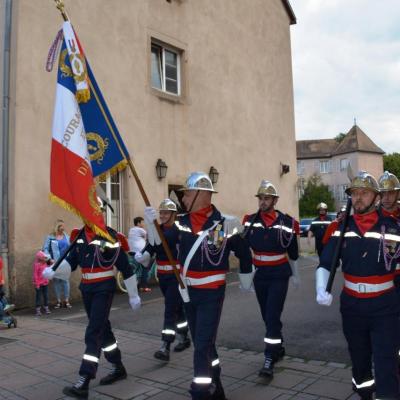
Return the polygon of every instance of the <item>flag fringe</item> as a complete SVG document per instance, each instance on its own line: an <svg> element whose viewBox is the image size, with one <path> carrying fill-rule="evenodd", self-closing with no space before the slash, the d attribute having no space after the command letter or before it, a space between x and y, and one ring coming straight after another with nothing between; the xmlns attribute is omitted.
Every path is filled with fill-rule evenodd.
<svg viewBox="0 0 400 400"><path fill-rule="evenodd" d="M122 171L127 167L128 163L129 162L125 159L123 159L123 160L105 172L95 177L97 181L105 181L109 173L110 176Z"/></svg>
<svg viewBox="0 0 400 400"><path fill-rule="evenodd" d="M68 203L52 193L50 193L49 198L53 203L57 204L68 211L72 212L80 218L81 218L85 225L87 225L94 232L98 235L102 236L103 237L112 243L115 243L116 240L107 232L104 231L89 221L85 218L83 216L75 207Z"/></svg>

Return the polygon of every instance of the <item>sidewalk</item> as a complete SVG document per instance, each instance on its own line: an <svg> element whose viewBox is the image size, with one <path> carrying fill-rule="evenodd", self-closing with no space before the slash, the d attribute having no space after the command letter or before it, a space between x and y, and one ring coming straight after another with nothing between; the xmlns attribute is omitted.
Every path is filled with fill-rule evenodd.
<svg viewBox="0 0 400 400"><path fill-rule="evenodd" d="M46 400L69 399L61 393L63 387L76 381L80 361L84 348L83 341L85 326L80 324L43 318L38 319L30 316L18 317L19 328L15 329L0 328L0 399L15 400L19 399ZM305 400L335 400L359 399L351 390L351 370L344 364L299 359L287 357L276 365L276 372L273 379L269 384L257 375L263 359L264 354L220 347L218 350L222 368L222 379L228 400L284 400L288 399ZM97 380L92 381L90 399L104 400L108 399L127 400L180 400L189 399L188 390L192 377L192 349L180 353L171 353L171 363L164 364L153 358L153 353L159 346L158 338L121 330L114 330L123 354L123 360L129 375L127 379L110 386L98 386L99 379L107 373L109 366L102 356L100 363Z"/></svg>

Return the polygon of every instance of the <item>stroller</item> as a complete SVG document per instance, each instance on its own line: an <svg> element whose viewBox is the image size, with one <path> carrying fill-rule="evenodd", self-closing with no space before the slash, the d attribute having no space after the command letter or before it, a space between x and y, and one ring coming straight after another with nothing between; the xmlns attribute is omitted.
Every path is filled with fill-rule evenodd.
<svg viewBox="0 0 400 400"><path fill-rule="evenodd" d="M0 286L0 321L4 324L9 328L13 327L16 328L17 326L17 321L16 317L13 316L12 311L14 310L15 306L16 305L10 304L9 304L5 295L3 291Z"/></svg>

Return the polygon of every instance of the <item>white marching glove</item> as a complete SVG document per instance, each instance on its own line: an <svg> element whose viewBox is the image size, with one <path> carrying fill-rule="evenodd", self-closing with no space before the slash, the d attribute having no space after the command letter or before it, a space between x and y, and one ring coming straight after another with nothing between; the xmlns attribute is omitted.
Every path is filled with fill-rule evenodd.
<svg viewBox="0 0 400 400"><path fill-rule="evenodd" d="M291 267L292 273L292 275L290 279L290 282L294 289L296 290L300 287L301 283L298 266L298 261L296 260L289 259L289 263Z"/></svg>
<svg viewBox="0 0 400 400"><path fill-rule="evenodd" d="M321 305L330 306L334 297L331 294L326 291L326 286L329 278L330 272L326 269L322 267L318 267L316 271L316 292L317 294L316 299L317 303Z"/></svg>
<svg viewBox="0 0 400 400"><path fill-rule="evenodd" d="M129 303L132 309L135 310L139 309L141 306L141 298L137 295L129 298Z"/></svg>
<svg viewBox="0 0 400 400"><path fill-rule="evenodd" d="M55 271L50 267L46 267L43 271L42 275L44 279L51 280L52 280L55 274Z"/></svg>
<svg viewBox="0 0 400 400"><path fill-rule="evenodd" d="M186 287L182 289L178 282L178 289L182 298L183 302L185 303L189 303L190 301L190 299L187 287Z"/></svg>
<svg viewBox="0 0 400 400"><path fill-rule="evenodd" d="M332 302L333 298L334 297L323 288L319 288L318 287L317 292L316 300L318 304L326 306L330 306Z"/></svg>
<svg viewBox="0 0 400 400"><path fill-rule="evenodd" d="M152 246L161 244L161 240L156 229L154 222L156 220L157 216L157 211L152 207L145 207L144 214L145 223L147 228L147 237L149 242Z"/></svg>
<svg viewBox="0 0 400 400"><path fill-rule="evenodd" d="M249 273L238 273L240 283L239 287L241 291L246 292L254 292L253 277L254 279L255 269L253 265L252 267L252 271Z"/></svg>
<svg viewBox="0 0 400 400"><path fill-rule="evenodd" d="M138 294L137 284L137 280L136 275L133 275L129 278L124 280L124 283L128 293L129 299L129 303L131 306L133 310L134 310L138 309L141 305L141 300Z"/></svg>
<svg viewBox="0 0 400 400"><path fill-rule="evenodd" d="M62 279L61 280L69 281L71 274L71 266L67 260L66 262L65 258L60 264L56 270L54 272L54 276L53 274L52 278Z"/></svg>
<svg viewBox="0 0 400 400"><path fill-rule="evenodd" d="M149 265L151 258L150 253L146 251L144 253L138 252L136 252L134 256L135 260L141 264L146 267Z"/></svg>

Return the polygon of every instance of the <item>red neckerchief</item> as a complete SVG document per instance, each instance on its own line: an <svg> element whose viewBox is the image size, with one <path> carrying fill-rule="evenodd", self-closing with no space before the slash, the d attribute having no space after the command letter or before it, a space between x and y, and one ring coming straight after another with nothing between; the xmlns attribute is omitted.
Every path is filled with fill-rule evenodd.
<svg viewBox="0 0 400 400"><path fill-rule="evenodd" d="M400 211L399 208L396 208L396 210L392 212L389 211L382 207L381 209L382 213L383 216L388 217L392 217L396 219L398 219L400 215Z"/></svg>
<svg viewBox="0 0 400 400"><path fill-rule="evenodd" d="M321 221L325 221L326 219L326 213L325 215L321 215L320 213L319 217Z"/></svg>
<svg viewBox="0 0 400 400"><path fill-rule="evenodd" d="M271 210L273 211L265 212L261 212L260 214L263 221L267 227L271 226L273 223L277 218L277 214L275 210Z"/></svg>
<svg viewBox="0 0 400 400"><path fill-rule="evenodd" d="M377 212L375 210L367 214L354 214L353 217L356 224L358 228L362 234L363 235L373 227L377 222L379 217Z"/></svg>
<svg viewBox="0 0 400 400"><path fill-rule="evenodd" d="M96 237L96 233L94 232L86 225L84 231L88 244L89 243Z"/></svg>
<svg viewBox="0 0 400 400"><path fill-rule="evenodd" d="M190 213L190 221L192 226L192 230L195 234L199 232L207 220L209 216L207 215L210 214L213 210L212 204L202 209Z"/></svg>

